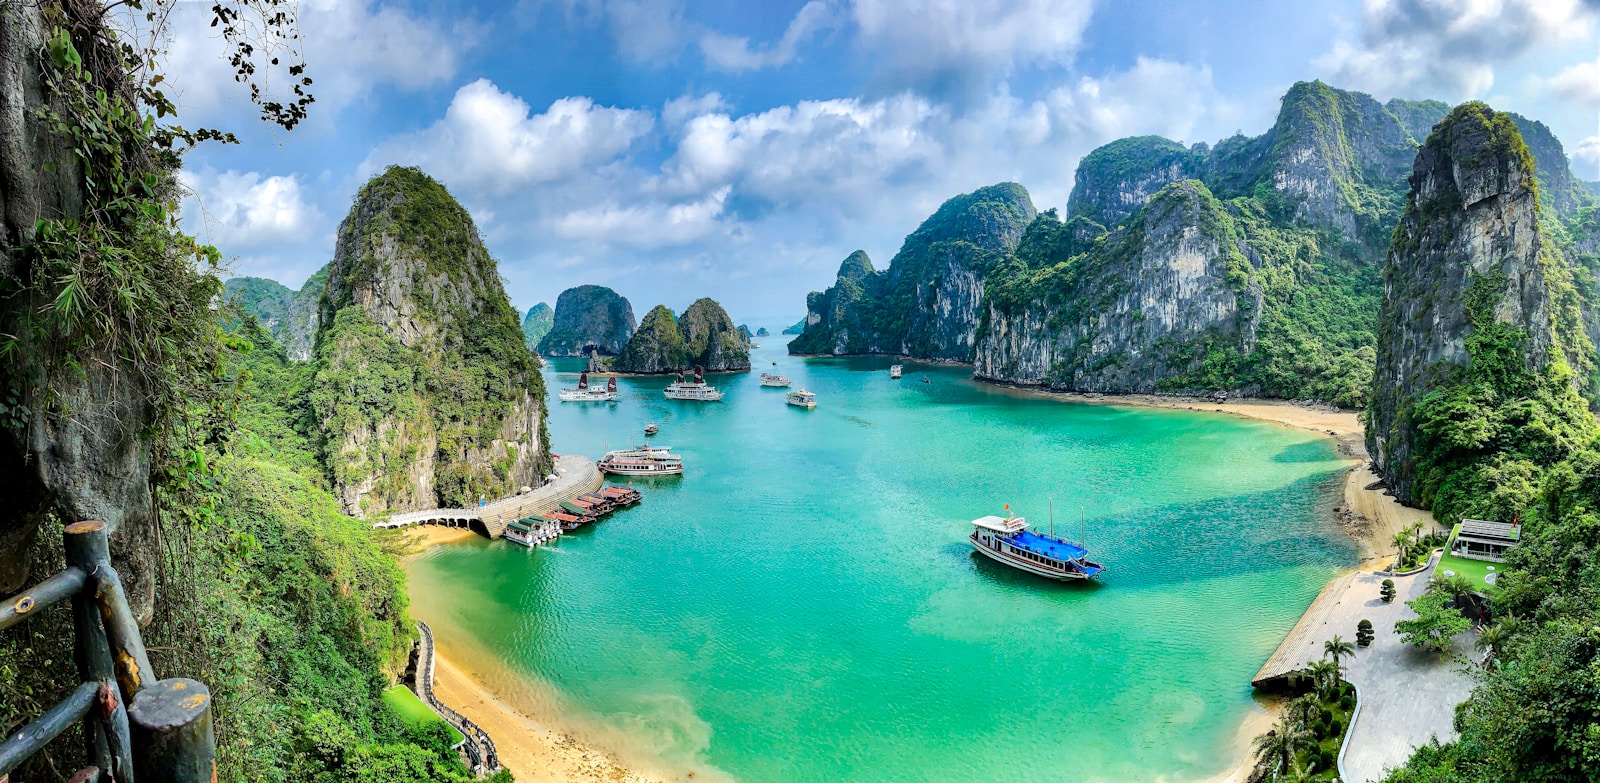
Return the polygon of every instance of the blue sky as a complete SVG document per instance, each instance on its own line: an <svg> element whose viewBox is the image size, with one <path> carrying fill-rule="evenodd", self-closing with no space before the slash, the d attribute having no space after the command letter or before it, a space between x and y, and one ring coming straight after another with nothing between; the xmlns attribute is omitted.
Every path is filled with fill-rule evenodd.
<svg viewBox="0 0 1600 783"><path fill-rule="evenodd" d="M827 286L843 257L859 247L885 267L907 233L949 196L1008 179L1027 185L1040 209L1064 206L1080 156L1121 136L1155 133L1190 143L1267 129L1288 86L1309 78L1387 98L1480 99L1546 122L1564 142L1581 177L1600 179L1600 0L1349 0L1311 3L1042 0L837 0L719 3L676 0L523 0L517 3L300 0L302 49L316 85L311 119L290 133L261 124L221 58L222 42L210 37L205 3L180 3L172 21L168 70L184 124L238 131L242 145L203 147L186 158L185 226L222 249L234 273L269 277L294 287L331 258L336 230L360 184L391 162L418 166L444 182L471 211L519 309L582 283L609 285L629 298L637 315L660 303L679 311L699 295L715 296L738 320L766 321L802 315L806 292Z"/></svg>

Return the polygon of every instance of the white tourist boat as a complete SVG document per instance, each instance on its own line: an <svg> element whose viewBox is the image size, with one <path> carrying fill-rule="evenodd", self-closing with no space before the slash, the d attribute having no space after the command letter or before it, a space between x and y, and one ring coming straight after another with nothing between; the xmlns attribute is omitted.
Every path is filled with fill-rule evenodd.
<svg viewBox="0 0 1600 783"><path fill-rule="evenodd" d="M974 531L969 535L969 541L976 551L1000 563L1033 574L1060 581L1085 580L1095 578L1105 570L1104 566L1087 558L1086 545L1029 531L1025 518L1013 517L986 516L973 520Z"/></svg>
<svg viewBox="0 0 1600 783"><path fill-rule="evenodd" d="M664 389L666 399L696 401L720 401L723 397L723 393L704 382L701 367L696 366L692 381L686 381L681 373L677 375L677 380Z"/></svg>
<svg viewBox="0 0 1600 783"><path fill-rule="evenodd" d="M760 376L760 386L767 387L785 388L789 386L791 382L785 375L774 373L762 373Z"/></svg>
<svg viewBox="0 0 1600 783"><path fill-rule="evenodd" d="M891 379L897 379L902 378L903 366L899 364L896 364L891 366L889 371Z"/></svg>
<svg viewBox="0 0 1600 783"><path fill-rule="evenodd" d="M681 474L683 470L681 457L672 454L669 447L658 447L647 445L642 445L629 449L608 451L596 466L605 474L633 476L669 475Z"/></svg>
<svg viewBox="0 0 1600 783"><path fill-rule="evenodd" d="M607 402L616 400L619 396L615 378L609 378L605 387L591 387L588 382L588 373L584 372L580 374L577 388L562 388L557 392L561 402Z"/></svg>
<svg viewBox="0 0 1600 783"><path fill-rule="evenodd" d="M788 405L810 409L816 407L816 395L803 389L786 393L786 401Z"/></svg>

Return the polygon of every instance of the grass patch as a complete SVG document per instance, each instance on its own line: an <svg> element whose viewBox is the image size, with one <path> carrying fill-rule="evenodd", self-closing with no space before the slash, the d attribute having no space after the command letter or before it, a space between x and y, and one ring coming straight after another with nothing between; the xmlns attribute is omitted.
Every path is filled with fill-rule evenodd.
<svg viewBox="0 0 1600 783"><path fill-rule="evenodd" d="M1487 594L1497 592L1497 587L1484 579L1489 575L1505 570L1504 564L1463 558L1449 554L1443 554L1434 573L1443 576L1450 572L1463 576L1470 580L1474 588Z"/></svg>
<svg viewBox="0 0 1600 783"><path fill-rule="evenodd" d="M383 691L381 695L385 704L399 716L404 723L413 728L419 728L435 722L443 724L448 728L452 739L452 746L465 740L464 735L454 727L450 725L408 688L402 685L397 685Z"/></svg>

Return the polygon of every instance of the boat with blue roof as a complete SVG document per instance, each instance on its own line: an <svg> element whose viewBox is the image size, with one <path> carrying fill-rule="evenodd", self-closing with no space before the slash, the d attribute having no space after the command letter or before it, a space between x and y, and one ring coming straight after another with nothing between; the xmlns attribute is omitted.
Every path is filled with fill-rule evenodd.
<svg viewBox="0 0 1600 783"><path fill-rule="evenodd" d="M1088 559L1086 544L1045 535L1029 530L1025 518L1008 516L985 516L972 521L974 529L968 540L977 551L998 562L1029 573L1061 581L1085 580L1097 577L1106 569L1103 565Z"/></svg>

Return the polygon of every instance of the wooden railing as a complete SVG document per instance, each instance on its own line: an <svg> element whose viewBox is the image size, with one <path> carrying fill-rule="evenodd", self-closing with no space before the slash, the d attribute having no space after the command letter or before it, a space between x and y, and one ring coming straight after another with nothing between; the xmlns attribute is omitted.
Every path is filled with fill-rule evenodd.
<svg viewBox="0 0 1600 783"><path fill-rule="evenodd" d="M0 605L0 630L23 622L51 605L71 600L76 661L81 682L65 699L0 743L0 783L7 783L10 773L77 722L83 725L88 765L71 778L74 783L107 781L161 783L202 783L216 780L214 739L209 691L204 684L188 678L156 679L116 570L111 565L104 521L90 520L65 527L66 568Z"/></svg>
<svg viewBox="0 0 1600 783"><path fill-rule="evenodd" d="M418 621L417 625L420 633L417 678L418 695L430 706L465 735L467 739L464 748L471 762L475 773L487 776L498 772L501 768L496 749L488 733L464 716L440 702L433 693L433 683L435 659L434 638L426 622Z"/></svg>

